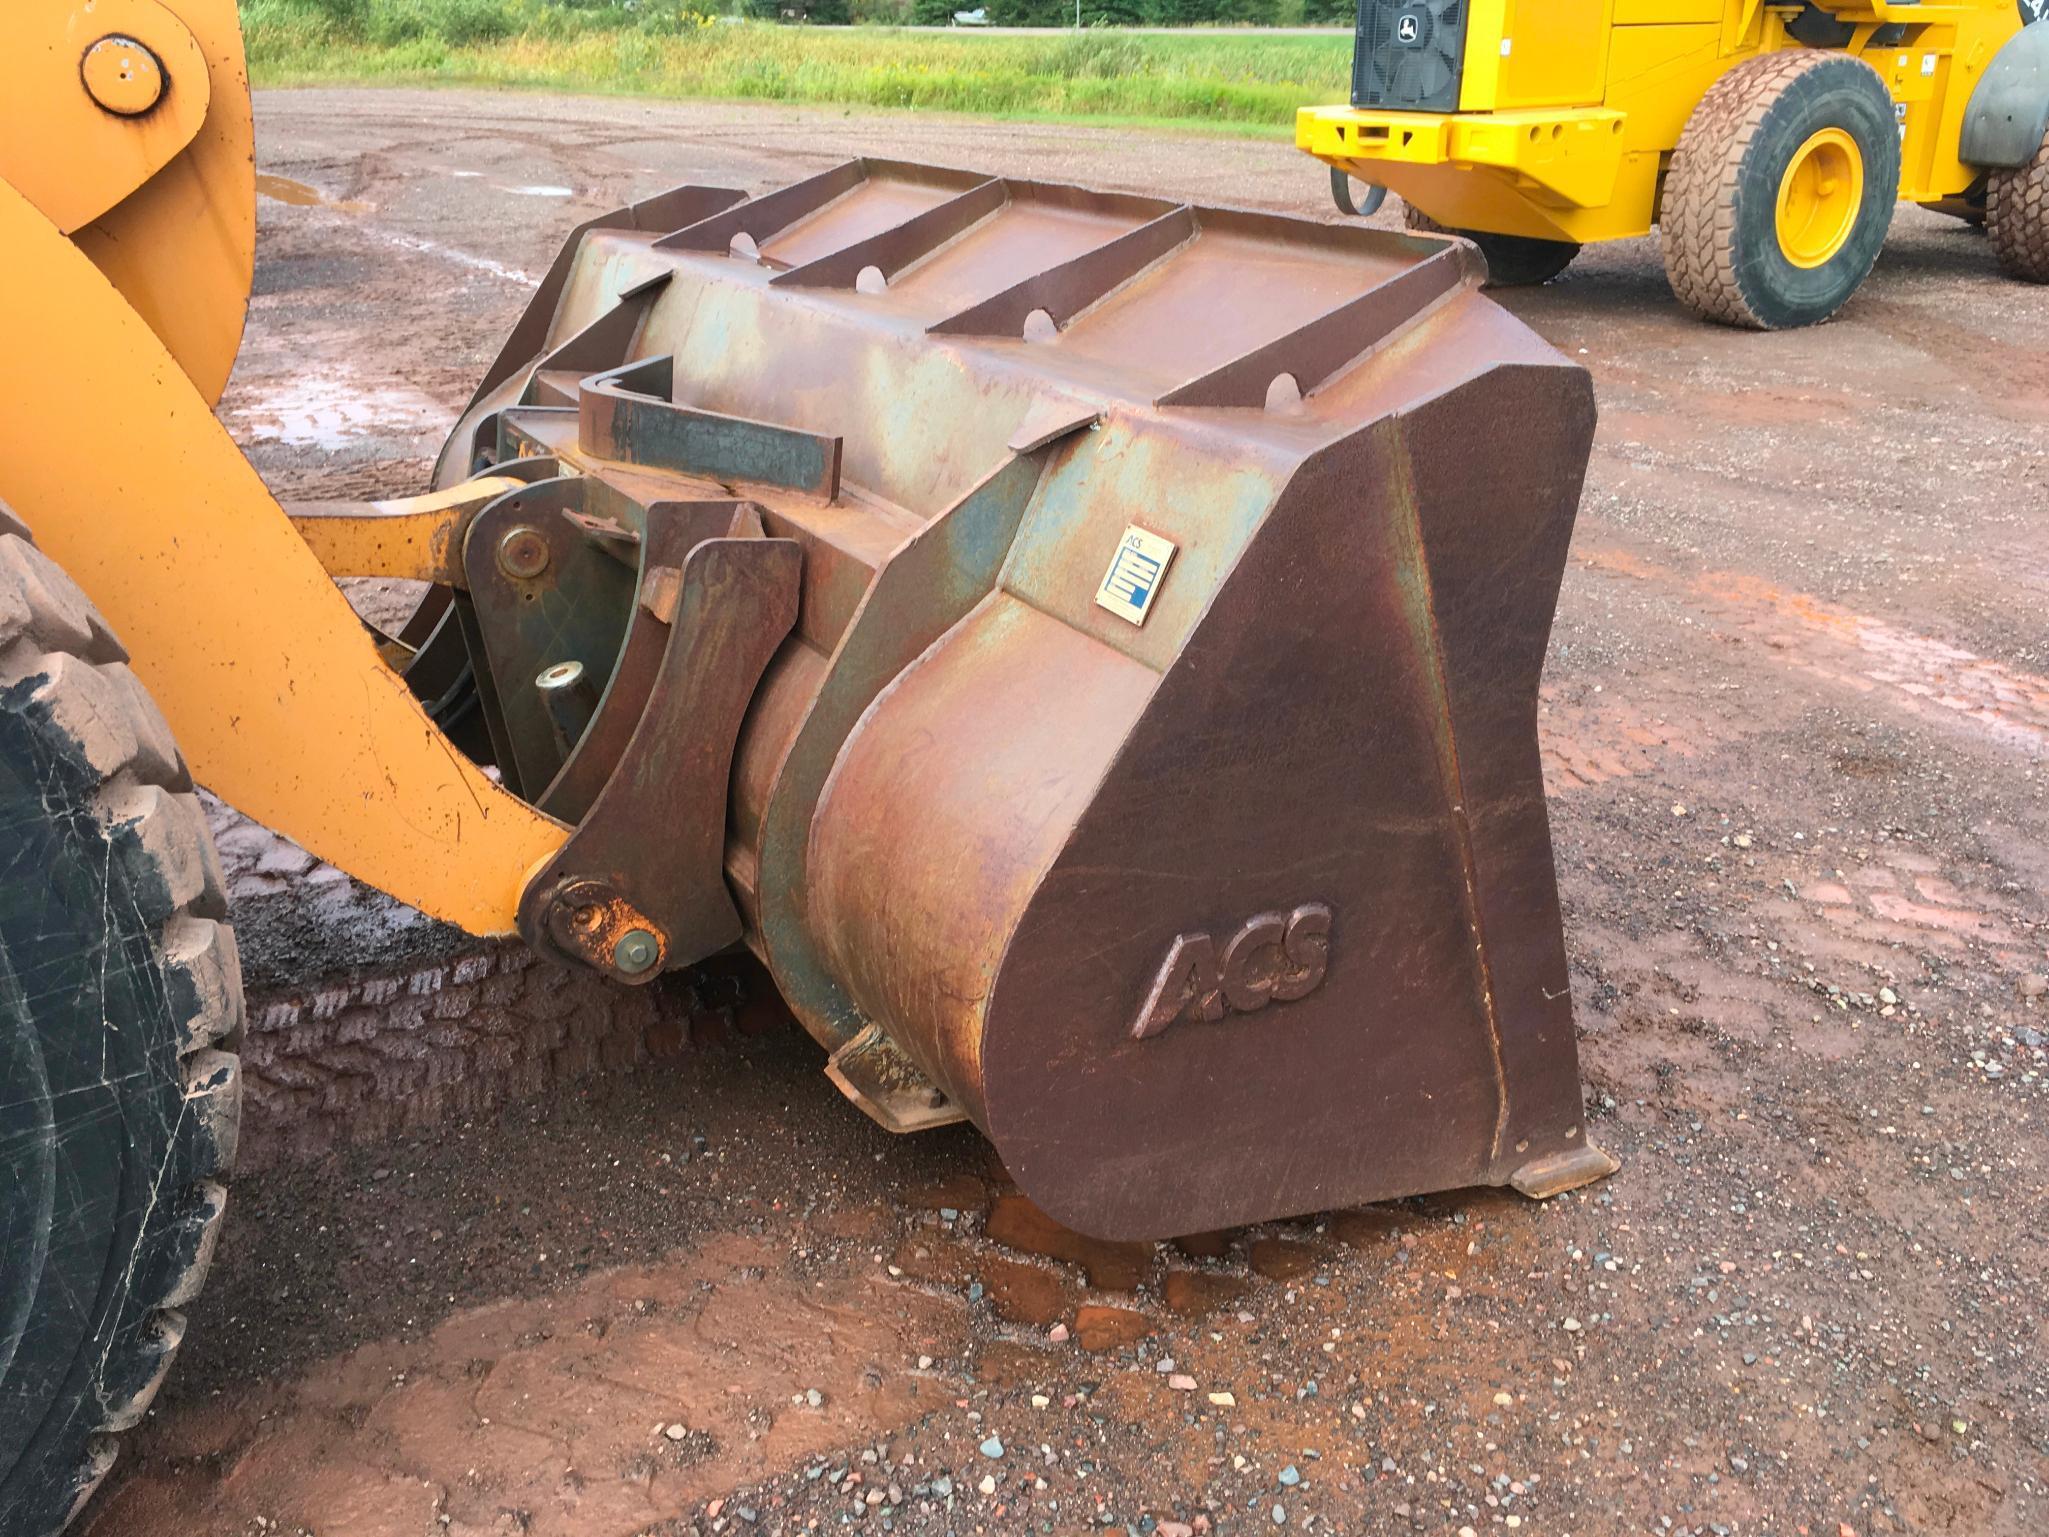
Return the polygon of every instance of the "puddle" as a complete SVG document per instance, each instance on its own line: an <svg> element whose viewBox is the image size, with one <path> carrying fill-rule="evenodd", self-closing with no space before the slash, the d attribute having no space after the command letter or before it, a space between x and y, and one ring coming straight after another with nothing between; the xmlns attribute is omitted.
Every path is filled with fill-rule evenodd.
<svg viewBox="0 0 2049 1537"><path fill-rule="evenodd" d="M450 414L445 407L420 391L401 386L377 386L345 369L329 369L316 373L240 381L225 413L236 435L245 441L335 451L377 440L438 441Z"/></svg>
<svg viewBox="0 0 2049 1537"><path fill-rule="evenodd" d="M1252 1283L1238 1276L1206 1271L1174 1270L1166 1275L1163 1285L1163 1298L1169 1311L1182 1316L1198 1316L1221 1310L1251 1293Z"/></svg>
<svg viewBox="0 0 2049 1537"><path fill-rule="evenodd" d="M538 288L539 280L522 270L487 257L449 247L432 240L395 231L377 231L378 237L396 248L441 259L528 288ZM261 172L255 178L257 194L292 206L311 207L352 214L372 212L375 206L366 202L331 199L317 188L292 179ZM535 188L513 190L538 195L571 196L569 189ZM448 173L457 177L477 176L482 173L460 171Z"/></svg>
<svg viewBox="0 0 2049 1537"><path fill-rule="evenodd" d="M573 188L549 185L525 185L503 189L515 195L535 197L566 198L573 196Z"/></svg>
<svg viewBox="0 0 2049 1537"><path fill-rule="evenodd" d="M1283 1281L1292 1280L1316 1270L1323 1261L1323 1255L1319 1250L1309 1245L1281 1238L1261 1238L1251 1245L1248 1254L1248 1263L1257 1274L1270 1280Z"/></svg>
<svg viewBox="0 0 2049 1537"><path fill-rule="evenodd" d="M1174 1248L1187 1257L1197 1259L1223 1259L1229 1254L1234 1235L1231 1230L1187 1235L1173 1240Z"/></svg>
<svg viewBox="0 0 2049 1537"><path fill-rule="evenodd" d="M431 240L394 231L379 231L379 237L395 248L433 257L531 289L539 287L539 279L522 270L483 256L453 248Z"/></svg>
<svg viewBox="0 0 2049 1537"><path fill-rule="evenodd" d="M1043 1329L1063 1320L1069 1311L1069 1295L1060 1275L1030 1263L988 1256L976 1268L993 1311L1006 1322Z"/></svg>
<svg viewBox="0 0 2049 1537"><path fill-rule="evenodd" d="M256 173L255 190L259 196L294 206L326 208L349 213L368 212L372 205L358 201L333 199L309 184L269 173Z"/></svg>
<svg viewBox="0 0 2049 1537"><path fill-rule="evenodd" d="M1090 1239L1058 1224L1022 1195L1005 1195L994 1201L985 1228L988 1239L1028 1254L1081 1265L1092 1288L1127 1293L1136 1290L1153 1263L1154 1246L1144 1243L1119 1243Z"/></svg>
<svg viewBox="0 0 2049 1537"><path fill-rule="evenodd" d="M1329 1234L1347 1247L1361 1248L1392 1240L1399 1234L1402 1225L1399 1213L1384 1208L1367 1207L1332 1213L1326 1221Z"/></svg>
<svg viewBox="0 0 2049 1537"><path fill-rule="evenodd" d="M1102 1353L1132 1345L1151 1332L1151 1325L1143 1315L1125 1308L1088 1304L1077 1310L1072 1336L1084 1351Z"/></svg>
<svg viewBox="0 0 2049 1537"><path fill-rule="evenodd" d="M905 1204L917 1210L979 1215L987 1211L990 1199L987 1185L983 1180L971 1174L955 1173L904 1195Z"/></svg>

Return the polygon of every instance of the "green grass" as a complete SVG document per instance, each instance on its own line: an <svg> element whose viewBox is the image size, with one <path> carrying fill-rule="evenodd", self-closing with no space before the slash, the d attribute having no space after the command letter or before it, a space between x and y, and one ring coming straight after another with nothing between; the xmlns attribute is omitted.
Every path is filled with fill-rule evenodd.
<svg viewBox="0 0 2049 1537"><path fill-rule="evenodd" d="M1270 133L1290 123L1297 106L1343 99L1351 41L1345 36L1173 36L1098 29L1039 37L917 32L877 27L823 27L715 20L670 0L642 0L636 5L566 5L563 0L242 0L252 80L259 85L354 82L475 84L569 91L945 111L990 116L1174 122Z"/></svg>

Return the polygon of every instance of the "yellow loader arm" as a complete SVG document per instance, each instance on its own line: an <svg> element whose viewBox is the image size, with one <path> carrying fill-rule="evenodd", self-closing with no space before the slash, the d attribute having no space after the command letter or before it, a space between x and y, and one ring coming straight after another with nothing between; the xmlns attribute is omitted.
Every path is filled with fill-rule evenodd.
<svg viewBox="0 0 2049 1537"><path fill-rule="evenodd" d="M135 667L173 723L197 779L229 802L370 884L475 933L510 933L528 874L562 845L568 829L509 794L450 744L379 652L339 591L324 568L212 413L239 342L251 269L254 225L250 109L234 0L72 0L28 6L0 57L0 388L10 442L0 458L0 497L35 529L39 543L84 587L133 654ZM433 577L431 541L420 540L420 571L383 564L379 570Z"/></svg>

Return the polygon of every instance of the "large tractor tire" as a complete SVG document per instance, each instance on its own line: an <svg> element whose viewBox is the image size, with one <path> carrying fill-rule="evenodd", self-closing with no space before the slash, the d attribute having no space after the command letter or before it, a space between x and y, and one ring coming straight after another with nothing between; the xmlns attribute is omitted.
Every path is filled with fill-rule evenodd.
<svg viewBox="0 0 2049 1537"><path fill-rule="evenodd" d="M182 1337L182 1313L208 1269L236 1143L242 998L236 951L206 818L165 723L89 602L0 506L0 1534L42 1537L65 1526L114 1461L114 1437L143 1416Z"/></svg>
<svg viewBox="0 0 2049 1537"><path fill-rule="evenodd" d="M1833 316L1869 274L1889 227L1899 189L1900 155L1890 94L1875 69L1847 54L1797 50L1755 58L1729 71L1709 89L1691 116L1671 160L1660 215L1664 261L1671 287L1680 301L1708 320L1755 329L1780 329L1817 323Z"/></svg>
<svg viewBox="0 0 2049 1537"><path fill-rule="evenodd" d="M2049 283L2049 135L2031 159L2022 166L1994 171L1988 179L1986 230L2002 268L2016 278L2035 283Z"/></svg>
<svg viewBox="0 0 2049 1537"><path fill-rule="evenodd" d="M1472 241L1486 258L1489 276L1484 286L1489 289L1540 285L1562 274L1582 249L1577 243L1452 228L1442 225L1411 205L1404 207L1404 226L1412 231L1456 235Z"/></svg>

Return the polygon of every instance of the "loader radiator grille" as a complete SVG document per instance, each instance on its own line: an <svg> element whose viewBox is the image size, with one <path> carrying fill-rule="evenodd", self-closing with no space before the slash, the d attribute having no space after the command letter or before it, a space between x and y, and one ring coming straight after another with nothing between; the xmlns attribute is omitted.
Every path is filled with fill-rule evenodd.
<svg viewBox="0 0 2049 1537"><path fill-rule="evenodd" d="M1451 111L1458 107L1468 0L1358 0L1351 102L1356 106Z"/></svg>

